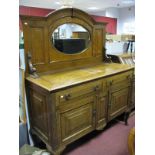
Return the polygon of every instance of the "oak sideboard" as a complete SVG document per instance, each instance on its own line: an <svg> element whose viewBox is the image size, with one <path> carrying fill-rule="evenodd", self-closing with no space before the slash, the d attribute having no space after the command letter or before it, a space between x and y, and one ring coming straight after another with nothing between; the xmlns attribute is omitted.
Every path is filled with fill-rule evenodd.
<svg viewBox="0 0 155 155"><path fill-rule="evenodd" d="M100 23L93 20L92 17L83 11L73 8L65 8L53 12L45 17L20 16L23 26L25 55L26 61L26 77L25 77L27 101L30 120L31 132L41 139L46 145L48 150L55 155L59 155L65 148L68 144L87 134L94 130L102 130L107 124L111 120L124 113L125 114L129 112L131 99L133 77L134 73L134 67L129 65L123 64L111 63L110 59L106 56L105 45L106 23ZM125 120L127 124L127 116Z"/></svg>

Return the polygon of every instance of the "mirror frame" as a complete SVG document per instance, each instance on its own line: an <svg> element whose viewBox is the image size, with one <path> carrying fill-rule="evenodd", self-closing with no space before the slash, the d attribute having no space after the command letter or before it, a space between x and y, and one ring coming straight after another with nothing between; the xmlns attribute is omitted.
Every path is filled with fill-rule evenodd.
<svg viewBox="0 0 155 155"><path fill-rule="evenodd" d="M92 39L90 31L84 26L78 23L74 22L68 22L60 24L59 24L56 26L52 27L51 33L50 34L50 38L51 46L58 52L65 55L76 55L80 54L84 52L90 47L92 43ZM58 50L54 45L52 41L51 37L53 34L55 30L56 29L62 25L64 25L65 24L74 24L82 27L83 28L88 32L90 40L89 38L89 41L88 46L84 49L83 50L76 53L68 54L70 53L65 53L61 51Z"/></svg>

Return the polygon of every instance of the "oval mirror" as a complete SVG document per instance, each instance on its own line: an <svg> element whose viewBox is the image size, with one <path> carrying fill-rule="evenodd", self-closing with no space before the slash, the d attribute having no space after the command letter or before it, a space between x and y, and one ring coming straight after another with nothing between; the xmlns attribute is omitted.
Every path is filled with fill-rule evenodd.
<svg viewBox="0 0 155 155"><path fill-rule="evenodd" d="M69 23L58 26L55 30L54 30L52 34L52 38L51 38L53 46L59 51L66 54L75 54L80 53L86 49L88 48L90 41L90 36L89 32L85 28L80 25L72 23Z"/></svg>

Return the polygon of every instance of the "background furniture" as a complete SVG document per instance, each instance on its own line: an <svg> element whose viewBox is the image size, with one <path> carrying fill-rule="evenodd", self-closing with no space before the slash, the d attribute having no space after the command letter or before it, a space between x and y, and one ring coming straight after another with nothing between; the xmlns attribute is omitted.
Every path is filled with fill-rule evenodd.
<svg viewBox="0 0 155 155"><path fill-rule="evenodd" d="M121 54L108 54L109 57L110 55L112 62L117 63L127 64L132 65L134 66L135 64L135 54L133 53L125 53Z"/></svg>
<svg viewBox="0 0 155 155"><path fill-rule="evenodd" d="M135 155L135 128L131 128L130 133L129 131L128 142L128 148L130 155Z"/></svg>
<svg viewBox="0 0 155 155"><path fill-rule="evenodd" d="M125 64L108 63L110 62L106 55L104 48L105 44L105 28L106 24L96 22L86 13L78 9L72 8L65 9L61 9L50 14L46 17L39 17L21 16L23 25L26 57L27 62L27 66L26 70L27 74L26 79L26 86L29 109L31 128L31 133L36 135L44 142L51 153L57 155L61 153L68 144L94 130L100 130L104 128L107 123L119 115L125 113L127 114L129 110L129 103L131 95L131 87L133 75L133 67ZM51 37L55 28L65 23L75 23L80 25L88 31L91 37L90 45L80 53L73 54L68 54L58 51L51 42ZM127 116L126 118L126 124L127 122Z"/></svg>

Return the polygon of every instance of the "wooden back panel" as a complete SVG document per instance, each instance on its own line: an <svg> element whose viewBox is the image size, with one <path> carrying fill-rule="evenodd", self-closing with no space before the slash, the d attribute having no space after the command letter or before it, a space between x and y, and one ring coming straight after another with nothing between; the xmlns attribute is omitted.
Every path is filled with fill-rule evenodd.
<svg viewBox="0 0 155 155"><path fill-rule="evenodd" d="M86 13L78 9L72 8L68 8L64 9L61 9L54 12L53 12L46 17L20 16L23 24L24 41L25 53L26 61L28 52L30 52L32 56L32 63L35 68L36 68L38 73L52 71L57 71L65 69L83 67L89 65L91 65L102 62L105 56L104 57L105 54L103 50L105 43L105 28L106 24L104 23L98 23L93 20L91 16L90 16ZM58 51L52 44L50 39L53 32L57 27L66 23L74 23L82 26L86 29L87 29L90 34L91 41L89 47L84 51L80 53L76 54L65 54ZM28 73L28 65L26 65L26 69Z"/></svg>

